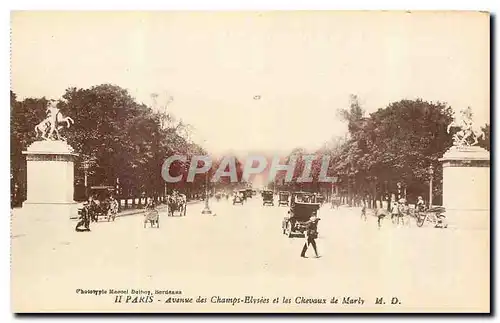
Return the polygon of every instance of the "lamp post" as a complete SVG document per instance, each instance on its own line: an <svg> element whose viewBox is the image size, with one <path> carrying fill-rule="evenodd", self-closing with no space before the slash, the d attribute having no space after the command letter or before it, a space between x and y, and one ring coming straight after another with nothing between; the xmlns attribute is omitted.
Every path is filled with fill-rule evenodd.
<svg viewBox="0 0 500 323"><path fill-rule="evenodd" d="M209 203L209 193L208 182L209 184L208 175L208 170L205 174L205 206L203 210L202 209L202 214L210 215L214 215L215 217L215 213L214 213L210 210ZM206 143L206 140L204 140L204 143Z"/></svg>
<svg viewBox="0 0 500 323"><path fill-rule="evenodd" d="M429 208L431 208L432 207L433 193L432 194L433 186L433 180L434 170L432 165L430 165L429 168L429 204Z"/></svg>
<svg viewBox="0 0 500 323"><path fill-rule="evenodd" d="M212 215L216 215L210 210L209 205L209 198L208 179L208 173L206 173L205 180L205 206L203 210L202 209L202 214Z"/></svg>
<svg viewBox="0 0 500 323"><path fill-rule="evenodd" d="M83 163L84 175L84 180L85 194L85 198L87 199L89 198L88 193L89 195L88 188L88 170L90 166L90 162L87 160L86 159Z"/></svg>

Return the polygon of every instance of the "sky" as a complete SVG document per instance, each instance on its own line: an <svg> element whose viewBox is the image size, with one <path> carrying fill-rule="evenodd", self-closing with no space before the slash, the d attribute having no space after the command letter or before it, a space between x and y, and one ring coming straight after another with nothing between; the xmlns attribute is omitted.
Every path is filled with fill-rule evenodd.
<svg viewBox="0 0 500 323"><path fill-rule="evenodd" d="M345 133L347 127L338 117L336 111L349 105L349 94L358 94L362 105L369 113L398 100L421 98L425 100L446 102L457 111L471 105L477 123L489 123L489 23L489 16L483 13L433 12L422 13L392 12L67 12L44 12L12 12L11 17L11 88L20 98L35 97L60 98L66 89L73 86L85 88L104 83L112 83L127 89L140 102L152 104L151 93L158 93L159 104L171 95L174 99L167 108L179 118L194 126L193 140L203 144L210 152L222 154L230 150L237 154L260 151L274 152L291 150L296 147L315 149L331 138Z"/></svg>

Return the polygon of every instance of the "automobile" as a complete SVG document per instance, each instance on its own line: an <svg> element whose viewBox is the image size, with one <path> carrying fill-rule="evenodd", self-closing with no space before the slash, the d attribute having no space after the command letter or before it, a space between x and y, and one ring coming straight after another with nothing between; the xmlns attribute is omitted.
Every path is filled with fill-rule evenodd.
<svg viewBox="0 0 500 323"><path fill-rule="evenodd" d="M291 238L296 235L304 236L306 228L306 224L312 216L317 216L320 205L319 203L311 202L303 202L299 197L295 196L292 202L289 210L287 216L283 219L282 226L282 233Z"/></svg>
<svg viewBox="0 0 500 323"><path fill-rule="evenodd" d="M269 191L263 191L262 194L263 202L263 206L265 206L267 204L274 206L274 196L273 191L267 190Z"/></svg>
<svg viewBox="0 0 500 323"><path fill-rule="evenodd" d="M280 191L279 194L278 206L284 205L288 206L289 204L290 196L290 192L286 191Z"/></svg>
<svg viewBox="0 0 500 323"><path fill-rule="evenodd" d="M233 196L233 205L238 204L242 204L245 202L246 198L246 190L240 190L235 192Z"/></svg>

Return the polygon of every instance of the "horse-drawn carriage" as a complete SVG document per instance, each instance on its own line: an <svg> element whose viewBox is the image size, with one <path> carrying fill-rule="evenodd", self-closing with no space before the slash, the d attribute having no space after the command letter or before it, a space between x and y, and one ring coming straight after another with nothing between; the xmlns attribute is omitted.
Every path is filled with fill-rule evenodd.
<svg viewBox="0 0 500 323"><path fill-rule="evenodd" d="M316 216L318 211L320 207L320 203L303 202L295 196L292 201L290 209L287 216L283 219L282 226L283 234L284 234L291 238L294 234L303 235L307 227L307 223L311 217Z"/></svg>
<svg viewBox="0 0 500 323"><path fill-rule="evenodd" d="M116 216L118 212L118 201L112 197L114 190L114 186L94 186L90 188L89 195L89 208L90 220L93 222L97 222L103 218L108 221L115 220ZM80 215L83 207L83 206L77 211Z"/></svg>
<svg viewBox="0 0 500 323"><path fill-rule="evenodd" d="M246 200L246 190L239 190L234 193L233 200L233 205L238 204L243 204Z"/></svg>
<svg viewBox="0 0 500 323"><path fill-rule="evenodd" d="M331 199L331 208L334 209L332 208L338 209L340 207L341 203L341 197L339 196L332 196Z"/></svg>
<svg viewBox="0 0 500 323"><path fill-rule="evenodd" d="M145 213L144 224L144 228L146 228L147 223L150 223L151 228L152 227L156 226L156 228L159 228L159 214L158 210L155 209L157 208L153 208L151 209L147 209Z"/></svg>
<svg viewBox="0 0 500 323"><path fill-rule="evenodd" d="M179 216L186 216L187 203L187 199L185 195L183 194L176 194L169 196L167 199L168 212L168 216L174 216L176 211L177 213L178 211Z"/></svg>
<svg viewBox="0 0 500 323"><path fill-rule="evenodd" d="M425 222L429 222L433 224L435 228L447 228L448 224L446 222L446 217L444 214L446 211L444 207L440 206L436 207L433 207L426 210L415 210L416 223L418 227L422 227Z"/></svg>
<svg viewBox="0 0 500 323"><path fill-rule="evenodd" d="M267 204L274 206L274 196L273 191L267 190L263 191L262 190L263 206L264 206Z"/></svg>
<svg viewBox="0 0 500 323"><path fill-rule="evenodd" d="M286 191L280 191L279 194L278 206L284 205L288 206L289 204L290 196L290 192Z"/></svg>
<svg viewBox="0 0 500 323"><path fill-rule="evenodd" d="M252 198L254 194L253 193L253 189L249 188L247 190L246 188L244 195L245 193L245 198L248 199L248 198Z"/></svg>

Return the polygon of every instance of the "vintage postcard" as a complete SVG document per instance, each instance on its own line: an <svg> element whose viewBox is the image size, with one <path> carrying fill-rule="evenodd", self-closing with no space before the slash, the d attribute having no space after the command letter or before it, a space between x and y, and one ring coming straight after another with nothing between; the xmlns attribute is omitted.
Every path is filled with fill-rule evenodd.
<svg viewBox="0 0 500 323"><path fill-rule="evenodd" d="M354 11L172 12L12 11L11 16L11 295L13 312L216 313L258 312L263 313L490 313L490 15L485 12L433 11Z"/></svg>

